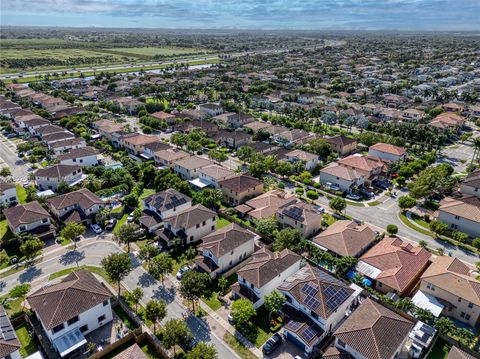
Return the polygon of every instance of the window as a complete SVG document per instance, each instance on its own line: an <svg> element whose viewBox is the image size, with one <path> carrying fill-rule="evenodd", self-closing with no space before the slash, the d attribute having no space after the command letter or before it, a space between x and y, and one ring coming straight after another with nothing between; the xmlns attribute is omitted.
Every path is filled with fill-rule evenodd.
<svg viewBox="0 0 480 359"><path fill-rule="evenodd" d="M468 314L466 314L465 318L466 320L470 320L471 316Z"/></svg>
<svg viewBox="0 0 480 359"><path fill-rule="evenodd" d="M468 306L468 308L473 308L473 303L469 303Z"/></svg>
<svg viewBox="0 0 480 359"><path fill-rule="evenodd" d="M63 323L59 325L58 325L52 329L52 333L54 334L59 332L60 331L64 329L64 325Z"/></svg>
<svg viewBox="0 0 480 359"><path fill-rule="evenodd" d="M200 224L198 224L197 223L196 228L199 228L200 226Z"/></svg>
<svg viewBox="0 0 480 359"><path fill-rule="evenodd" d="M215 230L215 226L213 226L211 228L213 232Z"/></svg>
<svg viewBox="0 0 480 359"><path fill-rule="evenodd" d="M105 320L106 318L106 316L105 315L101 315L101 316L97 318L98 323L99 323Z"/></svg>
<svg viewBox="0 0 480 359"><path fill-rule="evenodd" d="M463 301L462 300L459 296L458 301L459 302Z"/></svg>
<svg viewBox="0 0 480 359"><path fill-rule="evenodd" d="M47 223L48 221L48 219L42 219L42 223Z"/></svg>
<svg viewBox="0 0 480 359"><path fill-rule="evenodd" d="M203 221L202 224L202 226L205 226L206 225L206 221Z"/></svg>
<svg viewBox="0 0 480 359"><path fill-rule="evenodd" d="M455 219L458 220L461 218L459 216L455 216Z"/></svg>
<svg viewBox="0 0 480 359"><path fill-rule="evenodd" d="M381 282L377 282L379 287L382 287L382 283Z"/></svg>
<svg viewBox="0 0 480 359"><path fill-rule="evenodd" d="M466 313L465 312L461 312L460 316L463 318L465 318Z"/></svg>
<svg viewBox="0 0 480 359"><path fill-rule="evenodd" d="M310 314L313 319L318 320L318 315L313 311L312 310Z"/></svg>
<svg viewBox="0 0 480 359"><path fill-rule="evenodd" d="M103 302L103 306L107 306L109 304L109 300L108 299Z"/></svg>
<svg viewBox="0 0 480 359"><path fill-rule="evenodd" d="M343 348L345 348L345 343L338 339L337 340L338 347L339 346Z"/></svg>
<svg viewBox="0 0 480 359"><path fill-rule="evenodd" d="M79 321L79 317L77 316L76 316L72 318L67 321L67 325L69 326Z"/></svg>
<svg viewBox="0 0 480 359"><path fill-rule="evenodd" d="M25 226L21 226L19 227L20 231L22 231L26 230L26 227Z"/></svg>
<svg viewBox="0 0 480 359"><path fill-rule="evenodd" d="M87 324L83 325L83 326L78 329L83 333L87 331L88 331L88 325Z"/></svg>
<svg viewBox="0 0 480 359"><path fill-rule="evenodd" d="M431 290L434 291L435 290L435 286L433 284L429 283L428 282L426 287Z"/></svg>

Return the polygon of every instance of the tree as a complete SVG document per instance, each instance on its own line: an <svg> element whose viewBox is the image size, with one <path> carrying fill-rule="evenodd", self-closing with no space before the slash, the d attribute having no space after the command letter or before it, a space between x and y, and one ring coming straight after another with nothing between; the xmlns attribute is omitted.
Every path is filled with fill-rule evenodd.
<svg viewBox="0 0 480 359"><path fill-rule="evenodd" d="M147 243L147 244L141 247L139 251L138 257L146 262L148 272L150 269L150 262L154 257L158 255L160 251L159 248L149 243Z"/></svg>
<svg viewBox="0 0 480 359"><path fill-rule="evenodd" d="M256 222L256 226L255 227L258 233L263 236L270 237L275 236L275 235L278 230L278 224L274 216L270 216L268 217L262 218L257 220Z"/></svg>
<svg viewBox="0 0 480 359"><path fill-rule="evenodd" d="M11 171L10 168L6 167L4 167L0 169L0 176L3 177L7 177L11 175Z"/></svg>
<svg viewBox="0 0 480 359"><path fill-rule="evenodd" d="M475 248L480 249L480 238L475 238L474 240L473 238L472 244ZM1 260L0 262L1 264Z"/></svg>
<svg viewBox="0 0 480 359"><path fill-rule="evenodd" d="M341 213L346 207L347 203L346 203L345 199L337 197L333 197L329 202L329 207L336 211Z"/></svg>
<svg viewBox="0 0 480 359"><path fill-rule="evenodd" d="M251 147L243 146L245 147L240 147L237 151L237 156L241 161L245 162L249 162L252 155L253 155L254 151Z"/></svg>
<svg viewBox="0 0 480 359"><path fill-rule="evenodd" d="M344 278L347 274L349 272L353 269L354 269L358 262L359 261L355 258L351 256L340 257L336 262L336 274Z"/></svg>
<svg viewBox="0 0 480 359"><path fill-rule="evenodd" d="M164 278L166 274L170 273L173 269L173 261L168 253L163 252L157 256L152 259L149 268L149 272L153 277L157 279L161 279L163 285L164 283Z"/></svg>
<svg viewBox="0 0 480 359"><path fill-rule="evenodd" d="M145 310L145 315L147 319L153 323L154 329L154 334L156 331L156 323L162 320L166 316L167 312L167 305L165 301L163 300L150 300L147 304Z"/></svg>
<svg viewBox="0 0 480 359"><path fill-rule="evenodd" d="M31 261L34 257L38 255L38 254L44 246L44 242L39 239L35 237L26 240L20 247L20 252L26 257L27 261Z"/></svg>
<svg viewBox="0 0 480 359"><path fill-rule="evenodd" d="M270 318L272 313L276 313L281 310L286 300L284 295L279 292L280 291L275 290L269 294L265 295L264 299L264 303L265 307L269 312L269 316Z"/></svg>
<svg viewBox="0 0 480 359"><path fill-rule="evenodd" d="M84 234L86 229L85 226L79 223L73 222L69 222L60 232L60 236L67 241L73 241L76 248L76 238Z"/></svg>
<svg viewBox="0 0 480 359"><path fill-rule="evenodd" d="M163 328L162 335L162 342L167 349L173 348L174 354L176 353L175 346L181 343L186 341L191 335L190 331L185 321L181 319L171 319L166 322Z"/></svg>
<svg viewBox="0 0 480 359"><path fill-rule="evenodd" d="M130 298L133 303L135 306L135 313L137 313L138 305L143 296L144 292L143 291L140 287L136 287L130 294Z"/></svg>
<svg viewBox="0 0 480 359"><path fill-rule="evenodd" d="M396 235L398 232L398 226L397 226L393 224L388 224L386 230L387 228L387 233L392 236Z"/></svg>
<svg viewBox="0 0 480 359"><path fill-rule="evenodd" d="M242 326L248 323L253 316L256 315L256 311L254 308L252 303L248 299L240 298L242 299L235 300L232 304L231 314L235 322Z"/></svg>
<svg viewBox="0 0 480 359"><path fill-rule="evenodd" d="M453 171L453 167L447 164L440 164L440 165L428 167L419 173L415 181L410 182L408 186L411 196L418 199L419 198L431 196L435 191L442 192L447 192L454 183L451 178Z"/></svg>
<svg viewBox="0 0 480 359"><path fill-rule="evenodd" d="M398 203L399 207L403 210L406 210L411 208L416 205L416 200L413 198L407 195L405 196L403 196L398 199Z"/></svg>
<svg viewBox="0 0 480 359"><path fill-rule="evenodd" d="M195 310L195 301L199 299L203 295L210 284L211 280L209 276L205 273L201 273L194 271L187 271L184 275L181 281L179 290L182 296L186 299L191 301L192 303L193 310Z"/></svg>
<svg viewBox="0 0 480 359"><path fill-rule="evenodd" d="M419 243L420 246L424 248L426 248L428 244L425 240L420 240Z"/></svg>
<svg viewBox="0 0 480 359"><path fill-rule="evenodd" d="M218 280L218 286L220 289L222 295L224 294L228 286L228 280L224 277L220 277Z"/></svg>
<svg viewBox="0 0 480 359"><path fill-rule="evenodd" d="M448 225L435 220L435 221L430 222L429 227L431 231L435 233L437 238L442 235L445 234L448 229Z"/></svg>
<svg viewBox="0 0 480 359"><path fill-rule="evenodd" d="M127 244L127 252L130 252L130 243L143 239L143 233L138 225L134 223L125 223L114 231L114 235L115 239L119 241Z"/></svg>
<svg viewBox="0 0 480 359"><path fill-rule="evenodd" d="M216 359L217 357L217 352L213 344L207 344L203 342L199 342L198 344L194 346L194 347L187 355L187 359Z"/></svg>
<svg viewBox="0 0 480 359"><path fill-rule="evenodd" d="M25 297L26 297L31 288L31 285L27 283L23 283L25 284L21 284L17 285L10 290L8 294L8 297L13 298L21 298L22 300L22 305L24 306Z"/></svg>
<svg viewBox="0 0 480 359"><path fill-rule="evenodd" d="M211 149L208 153L208 157L214 161L218 162L219 163L226 161L228 158L228 157L225 153L215 149Z"/></svg>
<svg viewBox="0 0 480 359"><path fill-rule="evenodd" d="M106 220L110 218L111 212L111 210L107 208L102 208L96 213L95 218L96 222L101 225L103 226Z"/></svg>
<svg viewBox="0 0 480 359"><path fill-rule="evenodd" d="M453 239L461 243L466 243L469 237L469 235L465 233L458 231L454 231L452 235Z"/></svg>
<svg viewBox="0 0 480 359"><path fill-rule="evenodd" d="M201 191L194 192L193 197L194 201L203 205L208 208L212 209L216 209L220 207L223 196L222 192L218 189L212 189L208 188Z"/></svg>
<svg viewBox="0 0 480 359"><path fill-rule="evenodd" d="M118 296L120 296L120 282L133 270L131 260L127 253L113 253L101 260L102 266L106 273L109 280L113 282L118 284Z"/></svg>
<svg viewBox="0 0 480 359"><path fill-rule="evenodd" d="M448 334L455 330L455 325L452 320L446 317L440 317L436 319L435 318L434 327L442 334Z"/></svg>
<svg viewBox="0 0 480 359"><path fill-rule="evenodd" d="M299 250L301 242L303 238L299 230L289 227L287 227L278 232L273 247L275 251L280 251L286 248L296 251Z"/></svg>

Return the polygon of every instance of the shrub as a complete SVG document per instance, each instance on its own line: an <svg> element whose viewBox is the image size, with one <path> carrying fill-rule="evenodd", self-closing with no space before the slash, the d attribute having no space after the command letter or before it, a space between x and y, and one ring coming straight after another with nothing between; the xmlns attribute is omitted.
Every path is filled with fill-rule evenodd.
<svg viewBox="0 0 480 359"><path fill-rule="evenodd" d="M472 242L472 244L475 248L480 249L480 238L475 238Z"/></svg>
<svg viewBox="0 0 480 359"><path fill-rule="evenodd" d="M398 228L397 226L393 224L389 224L388 226L387 224L387 232L391 235L396 235L398 232Z"/></svg>
<svg viewBox="0 0 480 359"><path fill-rule="evenodd" d="M303 195L304 191L304 189L302 188L296 188L295 191L297 194L302 195Z"/></svg>
<svg viewBox="0 0 480 359"><path fill-rule="evenodd" d="M315 187L313 188L320 189L321 187L320 183L316 182L314 182L313 186Z"/></svg>
<svg viewBox="0 0 480 359"><path fill-rule="evenodd" d="M306 194L308 198L313 200L318 199L319 196L317 192L313 190L308 190L306 193Z"/></svg>

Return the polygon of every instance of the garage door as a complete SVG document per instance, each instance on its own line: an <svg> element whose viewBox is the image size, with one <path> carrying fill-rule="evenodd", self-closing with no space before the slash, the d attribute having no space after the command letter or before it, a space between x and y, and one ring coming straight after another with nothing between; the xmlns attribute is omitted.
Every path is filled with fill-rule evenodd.
<svg viewBox="0 0 480 359"><path fill-rule="evenodd" d="M291 341L303 351L305 351L305 344L297 338L290 333L291 332L286 331L286 337Z"/></svg>

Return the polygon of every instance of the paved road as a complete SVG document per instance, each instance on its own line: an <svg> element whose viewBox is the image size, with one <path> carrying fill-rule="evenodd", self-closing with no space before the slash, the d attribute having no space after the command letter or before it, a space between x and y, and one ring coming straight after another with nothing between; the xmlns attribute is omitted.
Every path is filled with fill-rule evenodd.
<svg viewBox="0 0 480 359"><path fill-rule="evenodd" d="M24 160L18 157L16 150L15 144L11 141L7 139L2 135L0 135L0 167L9 167L12 173L12 176L15 181L20 183L28 179L28 173L33 170L28 166Z"/></svg>
<svg viewBox="0 0 480 359"><path fill-rule="evenodd" d="M122 251L115 243L107 240L96 240L98 241L80 245L76 251L61 250L57 255L47 259L29 268L6 277L0 280L0 295L4 295L17 284L30 283L33 288L38 288L47 283L49 275L65 269L83 265L100 266L102 259L112 253L118 253ZM143 303L151 299L164 299L167 303L167 317L163 322L171 318L182 319L182 313L186 313L186 309L178 295L176 295L175 286L171 281L166 281L164 286L149 275L132 255L132 261L135 267L122 284L130 290L140 286L144 292ZM196 339L202 341L213 344L217 349L219 358L239 358L236 354L219 338L208 329L201 325L200 321L191 315L186 321Z"/></svg>

